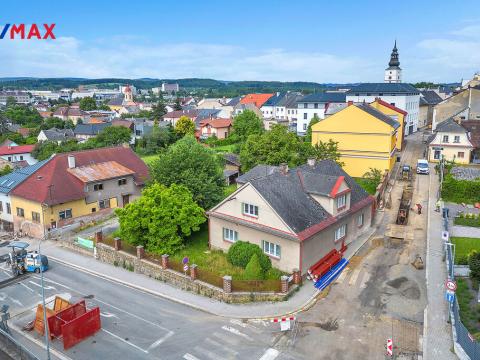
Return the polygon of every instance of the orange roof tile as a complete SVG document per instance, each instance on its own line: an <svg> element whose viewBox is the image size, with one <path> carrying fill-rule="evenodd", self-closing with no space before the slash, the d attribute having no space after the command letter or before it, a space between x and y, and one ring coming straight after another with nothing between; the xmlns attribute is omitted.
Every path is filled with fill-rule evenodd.
<svg viewBox="0 0 480 360"><path fill-rule="evenodd" d="M267 100L271 98L274 94L246 94L245 97L240 100L240 103L243 104L253 103L256 107L260 108Z"/></svg>
<svg viewBox="0 0 480 360"><path fill-rule="evenodd" d="M105 180L128 175L134 174L134 171L129 169L115 161L109 161L100 163L87 165L79 167L72 168L68 168L67 171L83 182L86 183L94 181L98 181Z"/></svg>

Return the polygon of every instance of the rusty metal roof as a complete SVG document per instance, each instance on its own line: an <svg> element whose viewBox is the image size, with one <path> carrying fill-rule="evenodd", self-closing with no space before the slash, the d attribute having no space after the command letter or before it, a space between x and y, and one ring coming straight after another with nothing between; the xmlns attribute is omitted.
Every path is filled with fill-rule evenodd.
<svg viewBox="0 0 480 360"><path fill-rule="evenodd" d="M123 166L115 161L108 161L105 162L82 166L81 167L69 168L66 170L69 172L80 180L85 183L110 179L128 175L133 175L135 172Z"/></svg>

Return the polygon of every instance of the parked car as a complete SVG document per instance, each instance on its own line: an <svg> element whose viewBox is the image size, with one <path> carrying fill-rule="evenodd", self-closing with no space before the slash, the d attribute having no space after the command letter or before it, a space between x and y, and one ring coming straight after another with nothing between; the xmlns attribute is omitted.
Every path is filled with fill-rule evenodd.
<svg viewBox="0 0 480 360"><path fill-rule="evenodd" d="M417 166L416 170L417 174L429 174L429 165L427 160L423 159L418 159L417 164Z"/></svg>

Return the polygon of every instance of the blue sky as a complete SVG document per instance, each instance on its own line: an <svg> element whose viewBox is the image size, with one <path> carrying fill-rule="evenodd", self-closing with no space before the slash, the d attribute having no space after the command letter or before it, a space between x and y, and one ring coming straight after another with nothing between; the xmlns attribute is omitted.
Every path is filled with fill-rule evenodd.
<svg viewBox="0 0 480 360"><path fill-rule="evenodd" d="M173 78L198 77L228 80L264 80L338 82L381 81L394 40L397 40L405 81L458 81L480 70L480 18L477 1L448 2L436 1L286 1L282 0L202 1L124 1L28 1L2 3L0 23L56 23L55 31L56 40L42 41L0 40L0 76L77 77Z"/></svg>

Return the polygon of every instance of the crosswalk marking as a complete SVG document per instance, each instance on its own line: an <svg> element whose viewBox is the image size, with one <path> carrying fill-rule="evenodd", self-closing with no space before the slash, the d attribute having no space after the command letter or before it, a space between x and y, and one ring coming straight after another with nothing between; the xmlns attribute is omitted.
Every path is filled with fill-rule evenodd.
<svg viewBox="0 0 480 360"><path fill-rule="evenodd" d="M183 358L186 360L201 360L196 357L188 353L187 353L183 355Z"/></svg>
<svg viewBox="0 0 480 360"><path fill-rule="evenodd" d="M275 349L271 348L270 348L266 350L266 351L263 355L259 360L273 360L279 355L279 351Z"/></svg>
<svg viewBox="0 0 480 360"><path fill-rule="evenodd" d="M205 341L211 345L222 349L225 352L230 354L234 357L238 356L238 352L233 350L232 349L213 340L209 338L206 338Z"/></svg>
<svg viewBox="0 0 480 360"><path fill-rule="evenodd" d="M240 340L239 340L235 337L228 336L227 334L215 332L214 331L213 336L222 341L230 344L231 345L236 346L238 345Z"/></svg>
<svg viewBox="0 0 480 360"><path fill-rule="evenodd" d="M356 283L358 277L360 272L360 269L355 269L349 281L349 285L354 285L352 284Z"/></svg>
<svg viewBox="0 0 480 360"><path fill-rule="evenodd" d="M230 322L231 323L240 327L249 329L258 334L262 333L262 330L259 329L255 326L237 319L231 319Z"/></svg>
<svg viewBox="0 0 480 360"><path fill-rule="evenodd" d="M335 282L335 283L339 283L339 284L343 282L347 276L349 274L350 270L351 269L348 268L344 269L340 275Z"/></svg>
<svg viewBox="0 0 480 360"><path fill-rule="evenodd" d="M223 356L219 356L216 354L200 346L195 346L194 349L197 352L213 360L225 360L225 357Z"/></svg>
<svg viewBox="0 0 480 360"><path fill-rule="evenodd" d="M248 335L241 332L235 328L227 326L222 326L222 329L229 332L242 337L248 340L253 341L253 339L249 336Z"/></svg>

